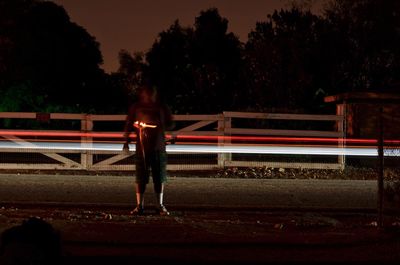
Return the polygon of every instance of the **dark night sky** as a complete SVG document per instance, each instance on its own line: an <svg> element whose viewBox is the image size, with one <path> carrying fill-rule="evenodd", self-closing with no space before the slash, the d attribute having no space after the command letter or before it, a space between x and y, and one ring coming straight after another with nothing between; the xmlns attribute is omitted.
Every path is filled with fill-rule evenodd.
<svg viewBox="0 0 400 265"><path fill-rule="evenodd" d="M228 30L234 32L242 41L246 41L248 34L257 21L265 21L268 14L277 9L288 7L290 0L145 0L52 0L65 7L72 21L82 26L99 41L104 60L103 68L108 72L116 71L118 67L118 53L122 48L132 52L148 50L156 38L159 32L166 29L177 19L185 26L193 26L195 17L203 10L213 7L218 8L222 17L228 18L229 24ZM314 9L319 10L323 0L315 0Z"/></svg>

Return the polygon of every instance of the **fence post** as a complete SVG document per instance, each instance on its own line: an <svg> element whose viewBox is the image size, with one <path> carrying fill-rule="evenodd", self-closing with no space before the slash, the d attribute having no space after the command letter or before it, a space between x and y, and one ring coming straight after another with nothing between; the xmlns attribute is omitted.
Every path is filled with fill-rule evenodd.
<svg viewBox="0 0 400 265"><path fill-rule="evenodd" d="M219 146L223 146L226 144L230 144L231 142L230 136L231 122L231 117L226 117L224 112L222 115L222 119L218 120L218 131L223 132L223 137L219 137L218 140L218 144ZM218 167L221 168L225 168L226 164L232 160L232 154L228 153L221 153L223 154L218 154Z"/></svg>
<svg viewBox="0 0 400 265"><path fill-rule="evenodd" d="M88 170L92 167L93 163L93 156L92 151L86 150L81 153L81 162L82 168ZM93 122L90 114L87 114L81 122L81 131L85 133L90 132L92 132L93 128ZM93 146L92 145L92 137L83 136L82 138L81 136L81 145L89 147Z"/></svg>
<svg viewBox="0 0 400 265"><path fill-rule="evenodd" d="M343 104L337 104L337 111L336 109L337 114L343 117L342 121L338 121L337 124L337 130L342 133L342 137L339 139L338 143L338 147L343 150L346 146L346 119L347 121L346 112L346 107L347 105L345 101ZM338 156L338 162L340 166L341 169L344 170L346 165L346 157L344 154Z"/></svg>
<svg viewBox="0 0 400 265"><path fill-rule="evenodd" d="M222 118L221 120L221 117L218 121L218 129L217 127L218 132L222 132L222 137L220 136L218 136L218 146L223 146L224 144L225 133L225 129L224 114L221 114ZM220 168L224 168L225 164L225 154L218 153L218 167Z"/></svg>

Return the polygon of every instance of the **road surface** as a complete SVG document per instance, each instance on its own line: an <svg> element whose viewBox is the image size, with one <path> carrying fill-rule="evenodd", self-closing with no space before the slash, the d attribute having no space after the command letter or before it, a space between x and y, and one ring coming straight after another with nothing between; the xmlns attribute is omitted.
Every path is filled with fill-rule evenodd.
<svg viewBox="0 0 400 265"><path fill-rule="evenodd" d="M165 204L172 208L246 208L306 208L359 209L374 209L377 205L376 201L377 185L375 181L365 180L319 180L313 179L309 180L291 179L248 179L171 177L166 185L165 198ZM7 203L57 204L74 205L109 205L128 207L135 205L134 177L124 176L87 176L65 175L12 175L2 174L0 178L0 202ZM155 203L153 190L150 182L146 195L146 205Z"/></svg>

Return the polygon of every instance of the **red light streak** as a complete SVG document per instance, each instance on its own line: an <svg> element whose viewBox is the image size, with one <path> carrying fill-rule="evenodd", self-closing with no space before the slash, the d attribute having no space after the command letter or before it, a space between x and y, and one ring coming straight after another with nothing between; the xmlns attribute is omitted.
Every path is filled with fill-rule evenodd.
<svg viewBox="0 0 400 265"><path fill-rule="evenodd" d="M121 138L123 137L123 133L109 133L77 132L61 132L41 131L0 131L0 136L23 136L44 137L89 137L110 138Z"/></svg>
<svg viewBox="0 0 400 265"><path fill-rule="evenodd" d="M357 143L369 143L373 144L378 141L374 139L348 139L334 138L298 137L274 137L252 136L210 136L188 135L178 135L175 139L188 140L226 140L249 141L260 141L283 142L302 142L300 141L307 142L332 142L336 143L340 142ZM400 139L399 141L392 140L392 142L400 143Z"/></svg>
<svg viewBox="0 0 400 265"><path fill-rule="evenodd" d="M306 137L282 137L260 136L217 136L195 135L171 135L169 134L165 136L168 140L183 141L237 141L260 142L297 142L320 143L333 143L338 144L342 143L353 144L364 144L377 145L377 139L358 139L350 138L346 139L336 138ZM119 133L112 132L83 132L43 131L0 131L0 136L30 137L65 137L96 138L123 138L124 136L123 132ZM385 140L385 144L394 144L396 145L400 144L400 140ZM136 138L136 136L133 132L130 137L132 138Z"/></svg>

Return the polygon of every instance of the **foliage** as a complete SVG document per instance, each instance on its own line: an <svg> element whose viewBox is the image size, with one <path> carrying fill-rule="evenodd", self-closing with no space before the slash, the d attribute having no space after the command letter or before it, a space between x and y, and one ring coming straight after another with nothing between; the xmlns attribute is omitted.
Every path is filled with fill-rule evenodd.
<svg viewBox="0 0 400 265"><path fill-rule="evenodd" d="M313 14L309 11L303 11L296 8L289 10L275 11L271 16L269 14L267 22L260 22L256 24L256 28L249 34L249 38L246 44L246 57L248 65L248 76L251 78L249 86L256 101L253 103L258 105L261 110L265 107L283 109L302 109L313 105L317 89L322 89L323 85L319 80L324 79L323 67L320 67L326 65L323 58L320 54L322 48L321 33L324 26L322 19Z"/></svg>
<svg viewBox="0 0 400 265"><path fill-rule="evenodd" d="M163 99L172 106L172 110L182 113L188 112L189 114L195 110L191 108L196 108L196 104L194 104L195 96L194 86L195 82L193 73L194 68L191 56L191 50L193 35L193 30L190 28L182 28L177 20L168 30L161 32L158 39L153 45L150 51L145 55L148 63L148 77L153 84L159 87L160 93Z"/></svg>
<svg viewBox="0 0 400 265"><path fill-rule="evenodd" d="M3 95L2 102L2 109L9 111L44 111L52 109L68 109L74 112L92 112L99 107L103 107L107 100L108 89L105 85L106 76L99 66L102 62L102 58L97 41L83 28L71 21L63 8L51 2L36 0L22 0L12 1L0 0L0 83L0 91ZM29 99L23 98L24 93Z"/></svg>
<svg viewBox="0 0 400 265"><path fill-rule="evenodd" d="M254 105L261 109L279 109L284 111L319 112L324 111L323 96L354 91L389 91L398 93L399 84L400 18L399 20L400 2L393 0L384 1L372 0L333 0L327 5L324 16L317 16L311 13L309 9L294 5L291 9L276 11L268 17L267 21L257 23L256 28L250 33L245 52L249 79L248 88L255 97Z"/></svg>
<svg viewBox="0 0 400 265"><path fill-rule="evenodd" d="M182 28L177 20L168 30L160 32L158 40L153 45L151 50L147 53L146 57L148 64L148 77L152 83L159 87L164 98L172 107L176 111L180 113L216 113L238 107L237 101L241 91L240 81L242 66L241 44L235 34L227 32L227 20L221 17L216 9L211 9L202 12L197 18L194 27Z"/></svg>
<svg viewBox="0 0 400 265"><path fill-rule="evenodd" d="M132 55L126 50L121 50L119 54L119 61L120 65L118 73L114 74L116 78L120 80L121 85L124 89L126 95L129 95L129 98L133 98L137 89L144 81L144 72L146 72L147 64L146 66L144 55L143 53L138 52Z"/></svg>
<svg viewBox="0 0 400 265"><path fill-rule="evenodd" d="M392 91L398 93L400 75L400 2L396 0L387 0L383 1L375 0L334 0L330 1L325 13L326 20L330 27L331 40L335 40L340 43L340 50L336 53L340 55L340 61L334 71L339 81L337 85L342 87L343 91Z"/></svg>
<svg viewBox="0 0 400 265"><path fill-rule="evenodd" d="M123 50L119 53L120 68L117 73L105 74L100 68L102 60L98 42L82 27L72 22L63 8L52 2L40 0L0 0L0 111L10 111L114 113L124 113L137 88L145 82L158 87L164 100L169 104L175 113L216 113L228 110L296 112L318 113L326 110L323 100L323 96L352 91L384 91L399 92L400 76L400 2L396 0L329 0L323 14L318 16L309 11L314 0L293 0L290 8L283 9L266 16L266 20L258 22L250 33L246 43L241 43L236 35L228 30L228 20L222 17L216 8L201 11L193 26L183 28L177 20L160 34L147 53L133 53Z"/></svg>

